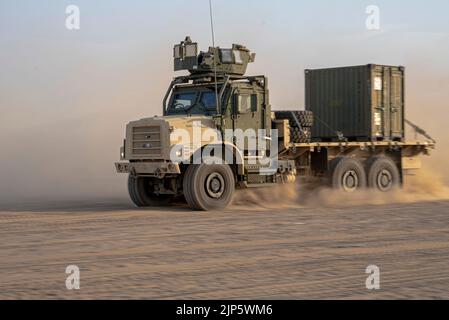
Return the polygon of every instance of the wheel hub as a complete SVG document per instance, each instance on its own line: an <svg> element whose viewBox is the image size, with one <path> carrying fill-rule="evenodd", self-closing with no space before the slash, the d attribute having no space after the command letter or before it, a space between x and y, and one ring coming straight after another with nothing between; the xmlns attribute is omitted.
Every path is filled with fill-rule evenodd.
<svg viewBox="0 0 449 320"><path fill-rule="evenodd" d="M385 169L380 171L377 177L377 185L379 189L383 191L387 191L390 190L393 184L393 178L391 172Z"/></svg>
<svg viewBox="0 0 449 320"><path fill-rule="evenodd" d="M343 189L348 192L352 192L356 190L358 188L359 184L359 179L357 173L353 170L348 170L343 176L342 181Z"/></svg>
<svg viewBox="0 0 449 320"><path fill-rule="evenodd" d="M205 187L206 191L209 196L213 198L217 198L221 197L224 191L225 185L223 176L219 173L216 172L209 175L206 180Z"/></svg>

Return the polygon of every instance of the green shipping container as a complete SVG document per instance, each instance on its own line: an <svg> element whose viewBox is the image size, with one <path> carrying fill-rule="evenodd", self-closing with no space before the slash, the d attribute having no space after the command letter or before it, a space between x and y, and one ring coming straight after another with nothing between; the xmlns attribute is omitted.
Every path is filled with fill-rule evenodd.
<svg viewBox="0 0 449 320"><path fill-rule="evenodd" d="M306 110L313 111L315 120L312 130L312 141L337 141L344 137L351 141L402 141L404 137L404 67L368 64L370 65L308 70L305 70L305 100Z"/></svg>

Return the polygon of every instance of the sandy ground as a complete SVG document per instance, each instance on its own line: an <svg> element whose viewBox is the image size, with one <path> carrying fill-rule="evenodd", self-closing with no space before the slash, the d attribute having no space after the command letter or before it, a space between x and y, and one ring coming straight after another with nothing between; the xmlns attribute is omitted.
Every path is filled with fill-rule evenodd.
<svg viewBox="0 0 449 320"><path fill-rule="evenodd" d="M345 298L375 299L384 298L449 298L449 201L355 206L337 208L309 206L285 206L281 209L266 209L252 206L235 206L224 212L193 212L183 207L150 210L134 209L127 200L103 200L105 201L34 203L0 207L0 299L42 298L59 299L125 298L176 299L184 298L203 299L247 299L284 298L288 299ZM371 292L365 288L365 267L376 264L381 270L381 290ZM65 267L72 264L79 266L81 273L81 290L70 291L65 288Z"/></svg>

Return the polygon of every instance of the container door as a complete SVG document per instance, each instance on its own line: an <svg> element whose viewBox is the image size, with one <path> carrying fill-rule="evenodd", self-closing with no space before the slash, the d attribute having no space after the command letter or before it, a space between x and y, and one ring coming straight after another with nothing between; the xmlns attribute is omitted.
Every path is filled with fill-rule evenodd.
<svg viewBox="0 0 449 320"><path fill-rule="evenodd" d="M388 88L387 77L384 76L385 72L382 67L376 67L373 73L373 77L372 82L373 83L372 90L373 114L372 118L373 134L373 139L385 139L387 134L385 125L387 122L386 116L388 113L388 109L389 99L385 98L389 96L385 92Z"/></svg>
<svg viewBox="0 0 449 320"><path fill-rule="evenodd" d="M403 137L403 111L404 107L403 80L403 72L400 68L399 70L393 69L391 72L391 92L390 97L391 102L390 115L390 134L392 139L397 140L401 140Z"/></svg>

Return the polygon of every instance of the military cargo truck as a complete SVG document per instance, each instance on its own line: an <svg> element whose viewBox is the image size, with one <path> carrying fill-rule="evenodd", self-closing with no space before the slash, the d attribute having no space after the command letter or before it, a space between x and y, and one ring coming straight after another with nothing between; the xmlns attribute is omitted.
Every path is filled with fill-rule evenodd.
<svg viewBox="0 0 449 320"><path fill-rule="evenodd" d="M322 127L323 121L314 118L313 112L296 110L273 111L270 105L268 79L264 75L245 76L248 64L255 61L255 55L242 45L235 44L230 48L210 47L207 52L198 52L198 45L188 37L174 47L174 70L188 73L174 78L163 99L162 115L130 122L126 127L126 137L120 151L121 161L115 164L117 172L128 174L128 187L130 198L137 207L167 206L177 198L183 198L191 208L201 210L215 210L225 208L231 201L236 189L274 186L281 183L294 183L297 177L317 176L329 186L347 192L352 192L365 188L371 188L386 192L402 185L405 175L420 167L420 155L428 155L436 142L420 128L410 123L417 133L424 137L422 141L397 139L371 139L352 141L345 137L344 129L335 133L337 139L332 140L312 138L312 129L319 120ZM241 133L254 132L248 135Z"/></svg>

